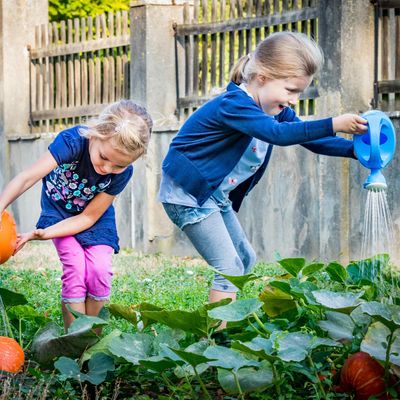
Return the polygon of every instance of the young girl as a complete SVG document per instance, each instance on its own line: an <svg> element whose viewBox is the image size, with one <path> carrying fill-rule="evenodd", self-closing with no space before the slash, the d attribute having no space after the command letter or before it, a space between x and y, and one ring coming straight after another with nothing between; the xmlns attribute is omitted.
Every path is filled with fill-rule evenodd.
<svg viewBox="0 0 400 400"><path fill-rule="evenodd" d="M291 108L298 101L300 93L308 87L323 61L322 52L315 42L302 33L281 32L273 34L259 44L253 53L241 58L231 73L231 81L224 93L208 102L190 116L171 143L162 167L163 174L160 187L159 198L171 220L185 233L202 257L218 271L228 275L241 275L250 271L255 262L255 254L234 212L238 211L243 199L257 183L265 171L274 145L284 146L299 144L315 153L354 158L352 142L335 136L338 131L353 134L363 133L366 129L366 120L354 114L347 114L331 118L302 122ZM235 299L237 288L221 276L216 274L208 299L213 302L226 298Z"/></svg>
<svg viewBox="0 0 400 400"><path fill-rule="evenodd" d="M0 198L0 214L15 200L42 178L41 213L36 230L18 236L16 252L20 250L27 241L52 239L63 267L62 284L62 311L66 332L74 318L64 305L68 302L72 309L88 315L96 316L110 296L112 272L111 268L112 254L119 250L113 201L127 184L133 173L132 163L146 152L152 127L152 120L144 108L129 100L122 100L107 107L98 118L90 121L87 126L78 126L62 131L49 146L48 150L41 159L15 177L6 187Z"/></svg>

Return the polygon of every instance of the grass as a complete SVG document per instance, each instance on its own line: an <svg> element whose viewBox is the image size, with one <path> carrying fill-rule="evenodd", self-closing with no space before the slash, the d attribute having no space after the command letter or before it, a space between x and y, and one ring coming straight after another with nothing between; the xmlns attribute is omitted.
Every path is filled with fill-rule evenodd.
<svg viewBox="0 0 400 400"><path fill-rule="evenodd" d="M181 257L168 257L161 254L141 254L129 249L125 249L115 256L113 264L114 275L111 299L111 303L128 304L137 304L143 302L147 302L170 309L194 310L208 301L208 291L213 278L213 273L201 258ZM23 250L0 267L0 286L24 294L31 305L38 311L48 316L57 323L62 324L61 312L59 303L61 287L61 266L56 252L52 244L48 242L32 242L27 244ZM276 275L280 270L273 264L258 263L254 268L254 272L260 275L269 276ZM263 285L262 280L248 285L241 296L252 297L262 289ZM118 328L126 329L126 326L121 326L122 321L118 321Z"/></svg>

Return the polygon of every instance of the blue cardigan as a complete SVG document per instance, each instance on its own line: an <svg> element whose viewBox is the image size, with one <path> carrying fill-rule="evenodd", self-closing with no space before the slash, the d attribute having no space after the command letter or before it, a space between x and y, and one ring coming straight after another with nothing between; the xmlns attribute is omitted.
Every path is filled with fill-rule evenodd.
<svg viewBox="0 0 400 400"><path fill-rule="evenodd" d="M315 153L334 156L350 157L355 158L353 150L353 142L342 138L336 137L332 127L332 118L309 121L301 121L292 109L287 106L278 116L272 117L264 113L254 100L234 83L230 81L226 92L211 100L205 104L189 117L170 144L169 150L163 162L163 172L167 174L187 192L196 198L200 206L208 199L238 162L254 136L273 145L286 146L299 144ZM242 183L229 194L234 210L238 210L244 198L258 182L264 173L270 158L272 147L270 146L263 164L254 175Z"/></svg>

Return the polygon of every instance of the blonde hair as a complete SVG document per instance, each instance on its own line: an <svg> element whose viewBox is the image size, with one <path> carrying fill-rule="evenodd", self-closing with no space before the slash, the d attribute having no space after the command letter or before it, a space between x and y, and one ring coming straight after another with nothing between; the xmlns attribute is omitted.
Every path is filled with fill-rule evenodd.
<svg viewBox="0 0 400 400"><path fill-rule="evenodd" d="M247 83L251 81L258 75L262 75L269 79L284 79L305 76L312 76L318 72L322 66L324 59L322 50L314 40L302 33L296 32L285 31L274 33L258 44L254 52L245 56L241 57L231 71L230 80L238 84L243 82Z"/></svg>
<svg viewBox="0 0 400 400"><path fill-rule="evenodd" d="M86 126L81 128L80 133L87 138L97 138L102 140L113 139L113 147L122 152L129 154L134 153L138 157L146 153L151 134L153 123L151 118L145 108L130 100L121 100L107 106L97 118L90 119L86 124Z"/></svg>

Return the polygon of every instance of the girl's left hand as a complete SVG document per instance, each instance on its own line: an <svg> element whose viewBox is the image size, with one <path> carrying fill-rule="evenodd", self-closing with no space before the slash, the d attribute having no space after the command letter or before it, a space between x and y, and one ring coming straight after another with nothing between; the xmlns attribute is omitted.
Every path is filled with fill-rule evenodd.
<svg viewBox="0 0 400 400"><path fill-rule="evenodd" d="M22 248L28 241L33 240L45 240L45 230L43 229L37 229L35 230L27 233L19 234L17 236L17 241L15 250L13 254L14 255L22 249Z"/></svg>

